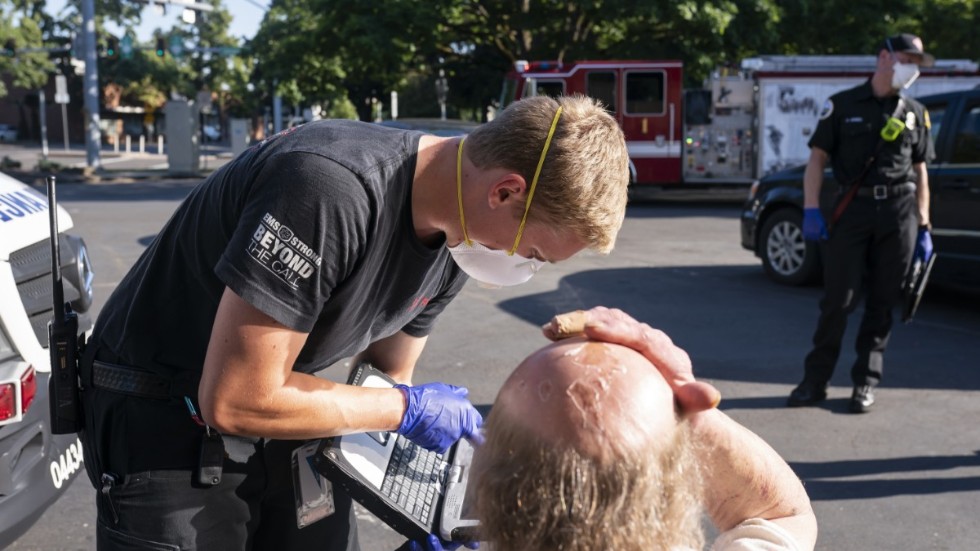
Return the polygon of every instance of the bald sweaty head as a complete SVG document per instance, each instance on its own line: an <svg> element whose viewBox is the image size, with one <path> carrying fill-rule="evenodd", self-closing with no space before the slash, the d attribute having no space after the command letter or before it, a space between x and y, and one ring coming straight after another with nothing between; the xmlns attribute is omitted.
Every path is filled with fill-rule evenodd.
<svg viewBox="0 0 980 551"><path fill-rule="evenodd" d="M678 426L672 391L657 369L643 356L631 349L618 345L577 338L557 342L543 348L527 357L510 376L499 393L492 414L502 417L517 430L523 430L555 445L571 447L584 455L603 461L616 458L626 452L643 448L655 441L669 441Z"/></svg>

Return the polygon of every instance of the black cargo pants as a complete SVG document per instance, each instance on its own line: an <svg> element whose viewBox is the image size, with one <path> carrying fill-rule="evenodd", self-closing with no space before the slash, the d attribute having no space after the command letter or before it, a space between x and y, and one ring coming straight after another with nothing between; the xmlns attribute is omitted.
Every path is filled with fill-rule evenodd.
<svg viewBox="0 0 980 551"><path fill-rule="evenodd" d="M883 355L887 346L893 322L893 310L902 300L902 285L913 254L918 225L916 195L914 191L905 195L884 199L856 196L831 231L830 239L821 242L821 252L824 269L824 295L820 303L820 314L813 340L813 347L805 360L805 380L816 385L825 385L830 381L841 350L841 342L846 329L848 315L855 309L861 298L865 297L865 308L855 345L857 356L850 373L854 386L866 385L877 386L883 375Z"/></svg>

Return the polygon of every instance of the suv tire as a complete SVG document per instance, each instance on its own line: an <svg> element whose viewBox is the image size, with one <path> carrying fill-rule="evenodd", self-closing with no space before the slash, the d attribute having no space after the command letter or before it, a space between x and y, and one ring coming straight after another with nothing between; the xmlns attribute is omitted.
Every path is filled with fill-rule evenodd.
<svg viewBox="0 0 980 551"><path fill-rule="evenodd" d="M775 282L786 285L802 285L815 282L820 276L820 263L818 246L813 242L804 240L802 230L802 215L798 210L791 208L781 208L770 215L764 224L758 242L759 252L766 274Z"/></svg>

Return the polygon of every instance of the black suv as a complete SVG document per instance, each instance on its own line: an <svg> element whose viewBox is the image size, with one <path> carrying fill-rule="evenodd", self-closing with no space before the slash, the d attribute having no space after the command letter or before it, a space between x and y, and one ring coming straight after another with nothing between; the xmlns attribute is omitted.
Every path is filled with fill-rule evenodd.
<svg viewBox="0 0 980 551"><path fill-rule="evenodd" d="M917 98L928 108L932 125L931 132L935 144L936 158L928 167L931 196L931 215L933 241L938 255L930 281L952 287L980 291L980 88ZM796 285L817 282L822 274L817 244L804 241L802 231L803 177L805 167L801 166L766 176L753 185L741 215L741 245L761 258L766 273L778 283ZM829 169L825 174L821 205L832 205L838 185Z"/></svg>

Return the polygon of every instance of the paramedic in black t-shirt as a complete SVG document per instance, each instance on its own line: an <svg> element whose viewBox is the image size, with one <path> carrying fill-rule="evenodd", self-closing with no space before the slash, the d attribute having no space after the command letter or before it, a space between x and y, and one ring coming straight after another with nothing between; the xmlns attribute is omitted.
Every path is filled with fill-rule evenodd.
<svg viewBox="0 0 980 551"><path fill-rule="evenodd" d="M562 261L586 248L608 253L624 219L629 169L625 142L617 123L593 99L535 97L517 102L465 138L445 138L349 121L317 121L269 137L214 173L189 195L104 305L80 366L85 423L82 434L88 476L98 492L98 549L358 549L351 499L335 489L333 514L299 530L292 482L291 453L307 440L360 431L396 431L428 449L445 449L458 438L472 436L482 421L462 388L440 383L411 386L412 373L435 321L470 276L492 287L526 282L543 263ZM353 388L312 375L344 358L370 362L401 383L394 389Z"/></svg>
<svg viewBox="0 0 980 551"><path fill-rule="evenodd" d="M925 261L932 253L929 211L929 190L926 164L933 156L928 113L920 103L901 94L919 74L918 66L930 66L934 59L923 51L922 39L910 34L900 34L883 40L878 51L876 71L866 83L832 96L824 107L816 130L810 141L811 154L804 178L804 209L803 232L806 239L820 242L824 271L824 295L811 352L806 356L804 380L789 394L788 405L792 407L811 405L826 399L826 390L839 356L847 319L864 294L865 308L855 345L857 356L850 373L853 387L849 408L852 413L868 413L876 401L873 391L883 375L883 357L893 323L892 312L901 300L903 280L914 254ZM818 207L824 167L829 158L837 181L842 186L835 209L840 218L828 225ZM849 204L845 199L852 186L859 186Z"/></svg>

